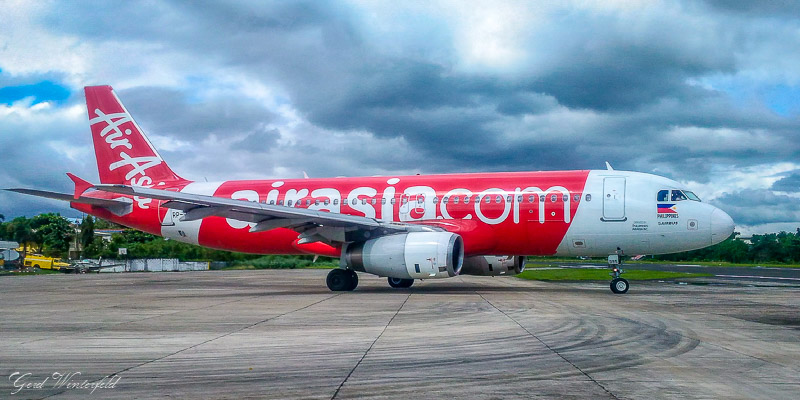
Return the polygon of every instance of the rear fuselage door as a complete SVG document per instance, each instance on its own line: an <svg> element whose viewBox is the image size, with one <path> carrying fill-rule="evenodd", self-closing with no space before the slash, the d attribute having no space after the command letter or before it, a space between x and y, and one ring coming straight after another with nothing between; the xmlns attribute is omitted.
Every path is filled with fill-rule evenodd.
<svg viewBox="0 0 800 400"><path fill-rule="evenodd" d="M603 192L603 221L626 221L625 210L625 201L626 177L604 177Z"/></svg>

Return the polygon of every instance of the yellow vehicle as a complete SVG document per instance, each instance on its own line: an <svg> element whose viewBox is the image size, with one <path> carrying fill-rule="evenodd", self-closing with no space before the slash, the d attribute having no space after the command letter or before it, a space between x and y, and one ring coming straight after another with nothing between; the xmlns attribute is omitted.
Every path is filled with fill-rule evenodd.
<svg viewBox="0 0 800 400"><path fill-rule="evenodd" d="M61 270L70 267L71 264L60 261L60 259L53 258L40 255L27 255L24 260L24 267L34 267L42 269Z"/></svg>

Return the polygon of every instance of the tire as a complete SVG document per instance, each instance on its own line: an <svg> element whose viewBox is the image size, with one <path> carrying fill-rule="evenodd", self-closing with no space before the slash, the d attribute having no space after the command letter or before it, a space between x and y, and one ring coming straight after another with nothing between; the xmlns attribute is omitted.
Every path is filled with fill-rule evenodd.
<svg viewBox="0 0 800 400"><path fill-rule="evenodd" d="M412 286L414 282L414 280L413 279L409 279L395 278L389 277L388 280L390 286L394 288L408 288Z"/></svg>
<svg viewBox="0 0 800 400"><path fill-rule="evenodd" d="M326 281L328 288L332 291L346 291L352 289L349 289L352 284L352 281L349 274L347 270L337 268L330 271L327 277Z"/></svg>
<svg viewBox="0 0 800 400"><path fill-rule="evenodd" d="M627 292L629 288L629 284L628 281L622 278L616 278L611 281L610 287L612 292L616 294L623 294Z"/></svg>
<svg viewBox="0 0 800 400"><path fill-rule="evenodd" d="M349 283L350 283L347 289L347 291L353 291L358 285L358 277L357 273L353 270L347 270L349 274Z"/></svg>

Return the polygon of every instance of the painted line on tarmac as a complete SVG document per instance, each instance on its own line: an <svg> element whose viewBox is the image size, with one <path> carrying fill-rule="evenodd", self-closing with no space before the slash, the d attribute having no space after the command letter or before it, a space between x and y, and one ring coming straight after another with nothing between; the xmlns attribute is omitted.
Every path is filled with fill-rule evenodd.
<svg viewBox="0 0 800 400"><path fill-rule="evenodd" d="M787 280L800 281L800 278L780 277L775 277L757 276L753 276L731 275L713 275L716 277L738 278L759 279L766 279L773 280L771 279L782 280Z"/></svg>

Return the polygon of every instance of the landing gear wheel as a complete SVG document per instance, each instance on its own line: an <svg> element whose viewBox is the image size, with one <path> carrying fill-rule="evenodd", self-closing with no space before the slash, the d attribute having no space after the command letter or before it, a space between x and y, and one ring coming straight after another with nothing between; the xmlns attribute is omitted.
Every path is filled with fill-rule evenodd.
<svg viewBox="0 0 800 400"><path fill-rule="evenodd" d="M327 277L326 281L328 288L332 291L352 291L358 285L358 279L356 274L354 271L337 268L330 271Z"/></svg>
<svg viewBox="0 0 800 400"><path fill-rule="evenodd" d="M610 287L612 292L616 294L623 294L627 292L629 288L629 282L623 278L616 278L611 281Z"/></svg>
<svg viewBox="0 0 800 400"><path fill-rule="evenodd" d="M394 288L408 288L412 286L414 282L414 280L413 279L409 279L395 278L389 277L388 280L390 286Z"/></svg>
<svg viewBox="0 0 800 400"><path fill-rule="evenodd" d="M358 283L358 277L357 273L353 270L348 269L350 286L346 289L349 291L352 291L357 287Z"/></svg>

